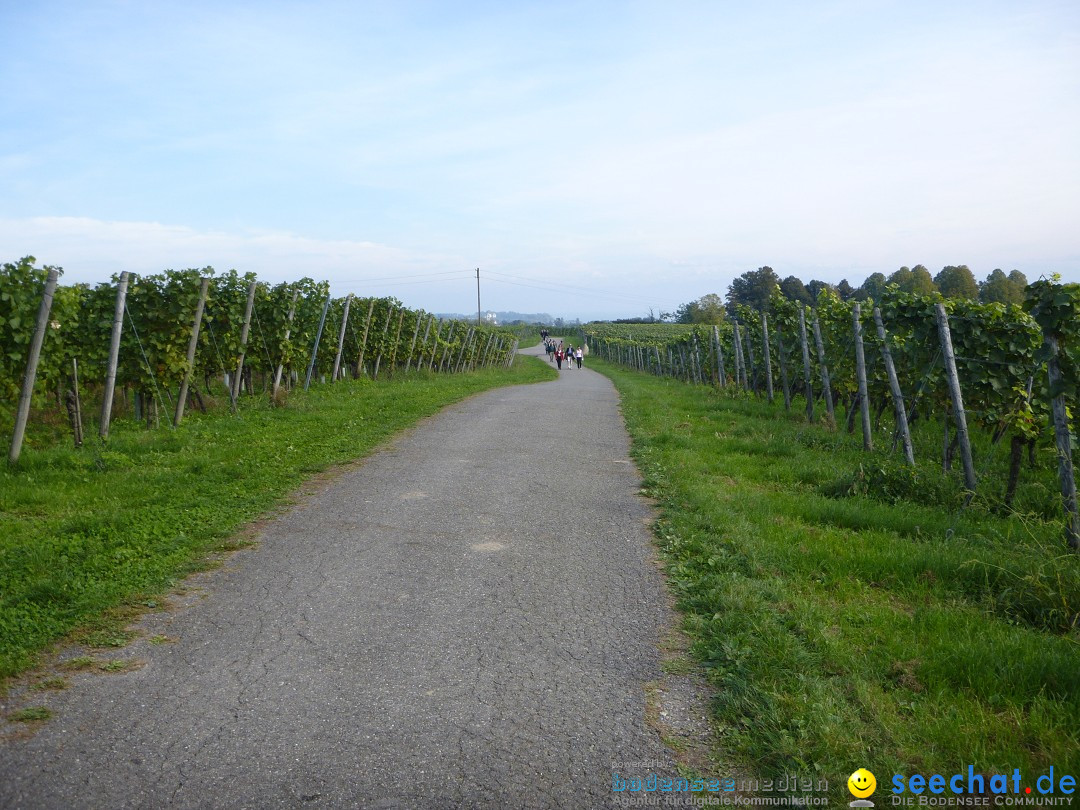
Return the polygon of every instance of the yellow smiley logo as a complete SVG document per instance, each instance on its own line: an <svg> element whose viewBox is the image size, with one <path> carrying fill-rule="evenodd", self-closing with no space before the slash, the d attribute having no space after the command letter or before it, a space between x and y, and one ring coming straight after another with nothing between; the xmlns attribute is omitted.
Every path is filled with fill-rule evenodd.
<svg viewBox="0 0 1080 810"><path fill-rule="evenodd" d="M860 768L849 776L847 784L851 794L857 798L866 798L873 794L876 789L876 778L870 771L864 768Z"/></svg>

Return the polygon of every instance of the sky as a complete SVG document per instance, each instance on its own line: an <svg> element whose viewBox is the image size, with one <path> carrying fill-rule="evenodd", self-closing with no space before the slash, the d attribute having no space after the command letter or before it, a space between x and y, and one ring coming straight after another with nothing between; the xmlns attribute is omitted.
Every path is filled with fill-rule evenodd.
<svg viewBox="0 0 1080 810"><path fill-rule="evenodd" d="M1080 282L1080 4L1073 0L878 0L566 2L359 0L208 2L0 0L0 262L27 256L64 268L63 282L104 282L121 269L141 274L188 267L235 268L274 283L306 277L329 280L334 295L394 295L410 306L436 312L476 312L476 268L480 270L482 307L589 320L663 313L708 293L724 294L732 278L767 264L784 276L859 284L867 275L922 263L935 273L946 265L967 264L980 281L996 268Z"/></svg>

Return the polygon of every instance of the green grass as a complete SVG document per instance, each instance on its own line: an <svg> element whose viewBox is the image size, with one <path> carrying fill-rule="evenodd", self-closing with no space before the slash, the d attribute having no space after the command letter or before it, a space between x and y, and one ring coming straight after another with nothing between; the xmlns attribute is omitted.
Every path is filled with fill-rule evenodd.
<svg viewBox="0 0 1080 810"><path fill-rule="evenodd" d="M129 638L123 631L124 620L189 573L207 565L207 554L237 545L229 539L244 524L264 514L315 473L364 456L395 433L469 395L498 386L552 379L554 372L532 358L519 358L511 369L489 369L461 375L415 374L391 380L342 382L292 393L285 408L273 408L263 399L245 400L238 416L219 411L204 415L189 412L180 428L149 431L123 419L114 424L106 447L95 441L77 451L68 447L26 448L17 467L0 469L0 680L33 666L43 648L80 628L78 639L94 647L122 646Z"/></svg>
<svg viewBox="0 0 1080 810"><path fill-rule="evenodd" d="M8 715L9 721L18 722L31 723L44 721L49 719L53 716L53 712L45 706L34 706L21 709L13 712Z"/></svg>
<svg viewBox="0 0 1080 810"><path fill-rule="evenodd" d="M1057 773L1080 773L1080 558L1065 549L1060 522L997 513L990 507L951 511L920 495L919 481L886 497L839 485L861 466L888 465L882 454L864 455L858 438L803 423L801 416L753 399L630 372L593 360L591 366L612 378L618 388L645 489L661 506L656 532L693 647L717 689L715 713L725 751L769 775L797 772L827 777L845 803L844 779L858 767L868 767L885 784L893 773L953 773L971 763L981 773L1019 769L1031 781L1053 765ZM929 461L917 471L928 487L943 477Z"/></svg>

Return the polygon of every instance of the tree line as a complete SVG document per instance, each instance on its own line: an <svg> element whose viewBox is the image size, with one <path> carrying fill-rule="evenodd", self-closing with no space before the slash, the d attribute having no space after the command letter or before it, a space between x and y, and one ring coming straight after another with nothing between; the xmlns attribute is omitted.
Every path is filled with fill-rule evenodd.
<svg viewBox="0 0 1080 810"><path fill-rule="evenodd" d="M794 275L781 279L771 267L765 266L744 273L732 281L724 298L714 292L682 305L674 312L638 319L628 319L632 322L665 321L690 324L698 323L717 324L734 315L736 306L746 306L758 311L770 311L770 301L776 292L795 304L814 305L821 290L830 289L843 301L879 301L888 286L894 285L900 292L927 295L936 292L948 299L962 299L986 303L1023 304L1028 279L1021 271L1013 270L1007 274L1002 269L995 269L980 283L966 265L946 266L934 276L924 265L918 264L911 268L904 266L888 276L880 272L873 273L858 287L854 287L844 278L837 285L815 279L805 283Z"/></svg>

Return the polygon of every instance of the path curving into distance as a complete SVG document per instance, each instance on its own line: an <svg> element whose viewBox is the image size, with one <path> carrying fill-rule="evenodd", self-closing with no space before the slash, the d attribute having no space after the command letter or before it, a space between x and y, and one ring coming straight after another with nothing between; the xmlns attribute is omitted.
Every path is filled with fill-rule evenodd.
<svg viewBox="0 0 1080 810"><path fill-rule="evenodd" d="M639 482L612 384L594 371L574 369L547 383L494 390L449 407L260 528L255 548L235 553L220 570L196 578L171 610L145 617L143 638L114 655L140 664L133 671L75 675L68 689L38 698L57 713L35 733L0 743L0 808L587 808L615 806L611 774L675 773L674 762L645 718L645 684L661 677L657 645L671 622L648 531L649 507L638 495Z"/></svg>

